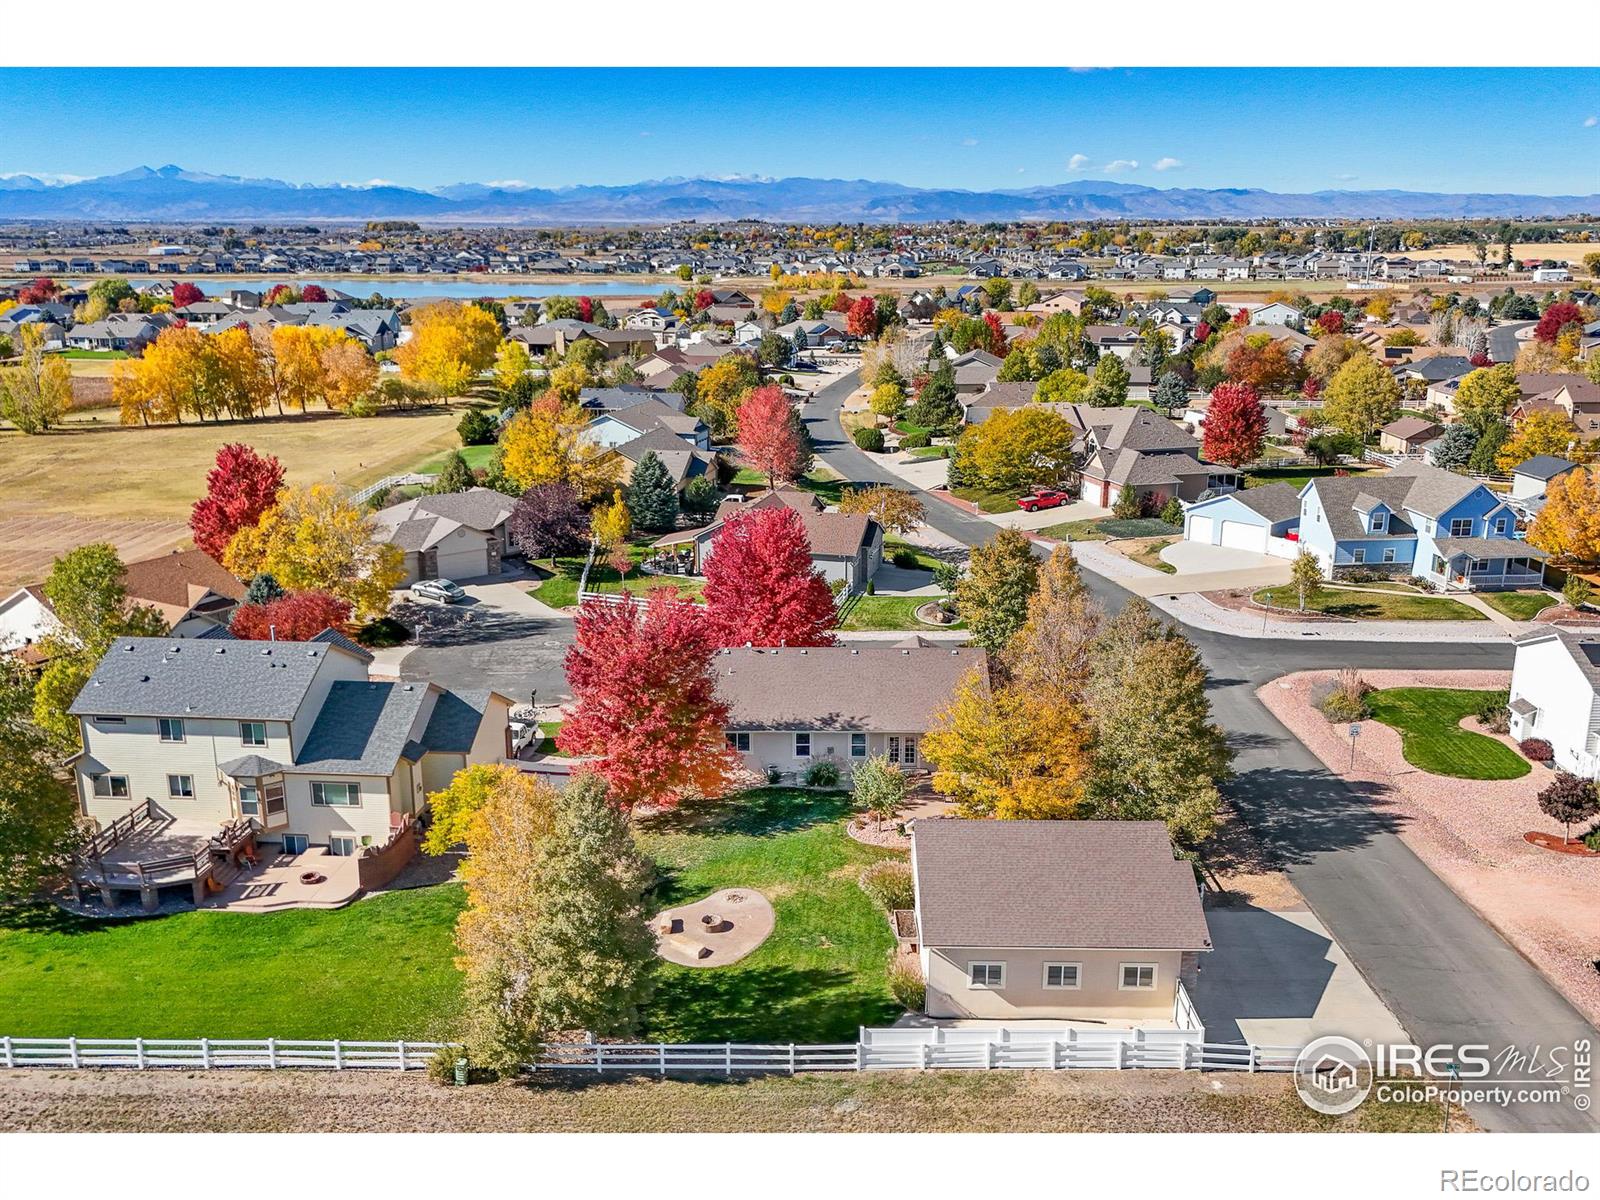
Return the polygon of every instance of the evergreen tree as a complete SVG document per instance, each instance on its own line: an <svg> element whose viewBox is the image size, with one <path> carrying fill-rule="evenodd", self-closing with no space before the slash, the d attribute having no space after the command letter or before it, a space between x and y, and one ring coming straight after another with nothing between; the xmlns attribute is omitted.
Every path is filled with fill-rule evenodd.
<svg viewBox="0 0 1600 1200"><path fill-rule="evenodd" d="M1480 474L1493 474L1496 470L1496 459L1502 447L1508 438L1508 431L1504 423L1493 423L1488 426L1479 437L1468 462L1468 471Z"/></svg>
<svg viewBox="0 0 1600 1200"><path fill-rule="evenodd" d="M261 606L282 598L287 594L271 573L262 572L253 576L247 587L243 604Z"/></svg>
<svg viewBox="0 0 1600 1200"><path fill-rule="evenodd" d="M799 319L800 315L799 309L792 297L785 304L779 316L779 324L787 325Z"/></svg>
<svg viewBox="0 0 1600 1200"><path fill-rule="evenodd" d="M1433 465L1450 470L1466 470L1479 440L1479 434L1469 425L1458 422L1448 426L1433 452Z"/></svg>
<svg viewBox="0 0 1600 1200"><path fill-rule="evenodd" d="M1127 402L1130 374L1120 358L1113 354L1107 354L1100 359L1096 366L1087 399L1092 407L1119 407Z"/></svg>
<svg viewBox="0 0 1600 1200"><path fill-rule="evenodd" d="M476 485L476 480L473 472L459 452L454 452L446 460L434 484L430 490L437 494L464 492Z"/></svg>
<svg viewBox="0 0 1600 1200"><path fill-rule="evenodd" d="M1160 376L1153 395L1153 403L1170 415L1186 405L1188 396L1188 387L1180 376L1169 370Z"/></svg>
<svg viewBox="0 0 1600 1200"><path fill-rule="evenodd" d="M939 433L947 433L957 428L962 421L962 410L957 398L953 369L947 360L937 366L924 385L921 392L909 412L909 418L915 424Z"/></svg>
<svg viewBox="0 0 1600 1200"><path fill-rule="evenodd" d="M648 450L633 472L628 492L627 505L635 523L641 529L654 532L670 531L675 528L679 507L677 495L667 470L654 450Z"/></svg>

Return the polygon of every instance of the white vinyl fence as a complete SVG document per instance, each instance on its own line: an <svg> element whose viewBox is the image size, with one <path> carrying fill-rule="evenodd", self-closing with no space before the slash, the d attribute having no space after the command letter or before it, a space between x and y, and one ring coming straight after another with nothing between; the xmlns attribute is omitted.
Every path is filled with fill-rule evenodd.
<svg viewBox="0 0 1600 1200"><path fill-rule="evenodd" d="M274 1039L159 1039L25 1038L0 1037L0 1064L7 1068L36 1067L107 1068L145 1069L171 1067L194 1069L249 1068L264 1069L371 1069L408 1070L425 1068L431 1058L449 1043L424 1042L318 1041Z"/></svg>

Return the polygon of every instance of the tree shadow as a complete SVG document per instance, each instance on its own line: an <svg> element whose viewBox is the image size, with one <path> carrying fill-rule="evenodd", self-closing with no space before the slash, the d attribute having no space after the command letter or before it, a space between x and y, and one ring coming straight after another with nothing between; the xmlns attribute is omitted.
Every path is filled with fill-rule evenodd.
<svg viewBox="0 0 1600 1200"><path fill-rule="evenodd" d="M660 973L646 1020L646 1035L652 1040L699 1042L814 1043L854 1041L862 1024L888 1024L900 1010L888 996L870 994L856 975L832 968L742 967L736 964L725 968L680 968Z"/></svg>
<svg viewBox="0 0 1600 1200"><path fill-rule="evenodd" d="M784 787L763 787L715 798L687 801L672 809L638 819L640 832L663 834L735 835L761 837L772 837L841 820L856 808L852 793Z"/></svg>
<svg viewBox="0 0 1600 1200"><path fill-rule="evenodd" d="M1193 998L1209 1042L1245 1042L1239 1020L1313 1019L1332 979L1334 965L1327 957L1332 940L1271 911L1243 905L1211 916L1213 948L1201 963Z"/></svg>
<svg viewBox="0 0 1600 1200"><path fill-rule="evenodd" d="M1303 863L1322 853L1360 848L1379 835L1399 832L1407 818L1382 806L1388 789L1377 783L1344 780L1324 770L1264 767L1242 772L1226 785L1226 793L1257 835L1267 842L1286 864Z"/></svg>
<svg viewBox="0 0 1600 1200"><path fill-rule="evenodd" d="M537 636L551 630L557 624L552 618L500 609L474 602L458 605L400 605L395 610L395 616L413 630L417 646L423 648L456 647L500 642Z"/></svg>
<svg viewBox="0 0 1600 1200"><path fill-rule="evenodd" d="M49 902L37 901L0 907L0 930L38 934L61 935L78 935L98 933L148 917L92 918L70 913Z"/></svg>

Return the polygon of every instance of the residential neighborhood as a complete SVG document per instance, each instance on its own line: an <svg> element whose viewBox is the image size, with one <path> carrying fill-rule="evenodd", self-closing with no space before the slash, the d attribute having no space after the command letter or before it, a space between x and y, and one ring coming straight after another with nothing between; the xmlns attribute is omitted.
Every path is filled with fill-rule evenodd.
<svg viewBox="0 0 1600 1200"><path fill-rule="evenodd" d="M1072 154L1065 185L878 183L836 177L650 174L660 120L640 100L606 152L637 185L494 183L291 184L180 167L6 175L0 203L0 1128L31 1131L504 1132L1573 1133L1596 1134L1588 1056L1600 1012L1600 254L1600 204L1567 185L1439 179L1439 194L1263 176L1278 191L1184 179L1184 160ZM1067 78L1059 95L1125 83Z"/></svg>

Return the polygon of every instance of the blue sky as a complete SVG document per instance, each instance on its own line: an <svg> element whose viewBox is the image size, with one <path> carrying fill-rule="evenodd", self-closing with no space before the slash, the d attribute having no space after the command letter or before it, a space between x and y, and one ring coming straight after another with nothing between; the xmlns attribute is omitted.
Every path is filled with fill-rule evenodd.
<svg viewBox="0 0 1600 1200"><path fill-rule="evenodd" d="M0 143L0 172L88 176L171 163L198 170L318 183L386 180L411 187L514 179L541 186L624 183L675 175L804 175L891 180L912 185L991 189L1109 178L1164 187L1253 187L1292 192L1333 188L1586 193L1600 190L1600 71L1503 69L1128 69L1077 71L1019 69L166 69L0 70L0 105L11 115Z"/></svg>

